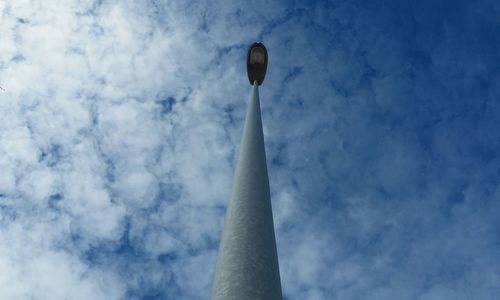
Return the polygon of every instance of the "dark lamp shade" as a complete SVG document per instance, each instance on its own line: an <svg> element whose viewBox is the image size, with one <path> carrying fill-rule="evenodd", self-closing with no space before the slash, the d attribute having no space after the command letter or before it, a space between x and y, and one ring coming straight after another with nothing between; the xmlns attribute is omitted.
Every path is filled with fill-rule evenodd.
<svg viewBox="0 0 500 300"><path fill-rule="evenodd" d="M265 77L266 72L267 68L268 58L267 50L262 43L255 43L250 46L248 51L247 58L247 71L250 84L253 85L256 80L259 86L261 85Z"/></svg>

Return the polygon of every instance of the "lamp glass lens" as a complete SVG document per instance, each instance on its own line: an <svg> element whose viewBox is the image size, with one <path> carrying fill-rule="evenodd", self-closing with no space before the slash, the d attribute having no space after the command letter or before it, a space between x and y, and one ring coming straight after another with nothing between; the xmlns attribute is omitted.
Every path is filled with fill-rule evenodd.
<svg viewBox="0 0 500 300"><path fill-rule="evenodd" d="M264 64L265 56L263 49L256 47L251 50L250 59L250 63L253 64Z"/></svg>

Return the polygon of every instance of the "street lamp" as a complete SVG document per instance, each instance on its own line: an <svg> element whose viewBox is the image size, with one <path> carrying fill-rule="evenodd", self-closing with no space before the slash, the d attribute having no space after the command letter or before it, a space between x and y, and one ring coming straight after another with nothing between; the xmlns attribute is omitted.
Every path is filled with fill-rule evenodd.
<svg viewBox="0 0 500 300"><path fill-rule="evenodd" d="M273 221L262 124L258 86L263 82L267 67L267 51L262 43L253 43L248 51L247 60L247 69L249 81L252 85L252 91L249 100L236 168L231 196L228 207L215 270L211 300L281 300L282 296L279 269Z"/></svg>

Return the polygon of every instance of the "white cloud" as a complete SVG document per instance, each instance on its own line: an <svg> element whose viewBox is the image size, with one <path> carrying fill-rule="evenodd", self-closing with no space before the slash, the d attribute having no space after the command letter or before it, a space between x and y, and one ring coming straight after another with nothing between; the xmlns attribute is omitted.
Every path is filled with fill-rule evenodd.
<svg viewBox="0 0 500 300"><path fill-rule="evenodd" d="M384 12L346 5L317 4L317 8L296 4L253 2L215 3L71 1L0 1L0 84L6 91L0 91L0 284L0 298L11 299L111 299L151 297L201 299L208 295L219 240L250 86L244 73L245 48L252 41L262 39L269 48L270 66L261 96L283 289L287 299L372 298L490 297L498 288L496 244L498 164L495 132L498 107L486 100L483 110L456 95L467 94L491 65L488 55L464 57L470 50L453 24L447 26L441 42L435 47L420 45L429 34L416 30L415 50L408 45L410 20L396 27ZM461 68L451 68L458 58ZM497 91L489 90L492 100Z"/></svg>

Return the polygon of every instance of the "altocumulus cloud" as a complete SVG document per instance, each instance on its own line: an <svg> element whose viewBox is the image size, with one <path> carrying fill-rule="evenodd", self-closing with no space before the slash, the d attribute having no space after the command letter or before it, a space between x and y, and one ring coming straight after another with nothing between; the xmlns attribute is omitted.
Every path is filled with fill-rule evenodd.
<svg viewBox="0 0 500 300"><path fill-rule="evenodd" d="M420 3L344 1L319 2L213 1L189 2L147 1L0 1L0 84L5 90L0 92L0 299L207 299L209 291L249 89L244 72L245 47L255 40L264 40L270 52L270 67L261 97L283 290L286 299L491 299L500 293L500 167L499 100L500 7L496 1Z"/></svg>

